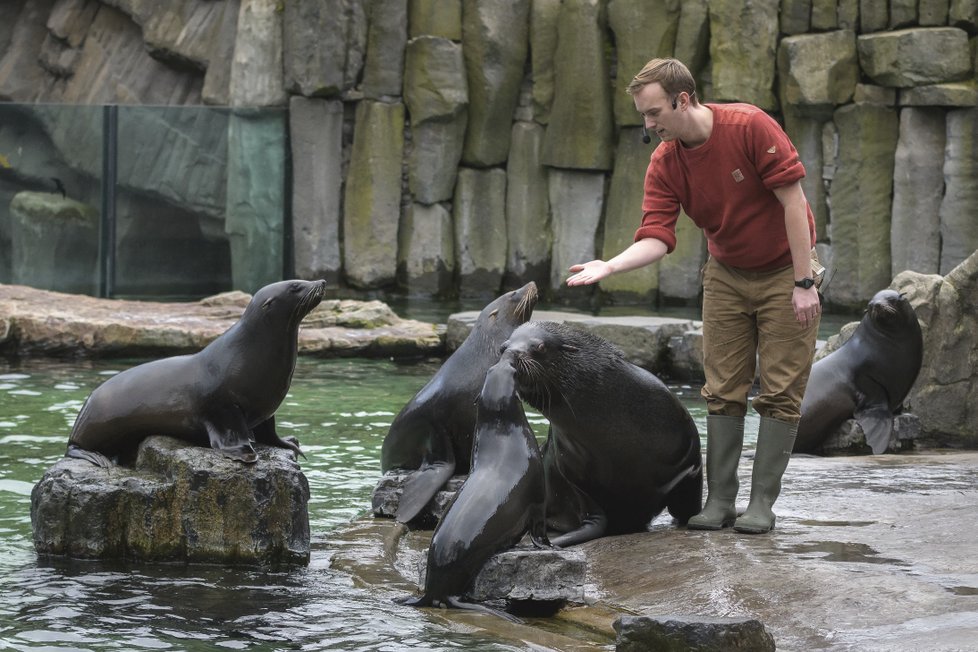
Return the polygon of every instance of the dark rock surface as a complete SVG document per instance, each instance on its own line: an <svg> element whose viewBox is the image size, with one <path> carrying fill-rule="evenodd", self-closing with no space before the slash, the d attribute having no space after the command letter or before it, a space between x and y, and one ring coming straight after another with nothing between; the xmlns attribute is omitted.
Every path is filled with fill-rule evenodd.
<svg viewBox="0 0 978 652"><path fill-rule="evenodd" d="M774 639L759 620L744 618L692 618L684 616L667 616L661 617L625 615L615 621L614 626L617 633L616 652L644 652L650 650L666 652L733 652L738 650L748 652L772 652L776 649Z"/></svg>
<svg viewBox="0 0 978 652"><path fill-rule="evenodd" d="M309 564L310 536L308 513L309 486L291 451L258 445L258 462L248 466L228 459L215 450L188 445L174 438L150 437L141 444L134 467L99 468L83 460L65 457L50 468L32 490L31 515L35 547L39 554L96 559L121 559L160 562L176 561L267 566Z"/></svg>

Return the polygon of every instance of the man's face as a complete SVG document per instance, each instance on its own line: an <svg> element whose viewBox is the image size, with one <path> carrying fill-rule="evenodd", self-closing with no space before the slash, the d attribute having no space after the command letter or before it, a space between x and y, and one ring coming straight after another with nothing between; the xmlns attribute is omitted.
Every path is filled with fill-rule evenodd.
<svg viewBox="0 0 978 652"><path fill-rule="evenodd" d="M634 103L638 111L643 117L645 127L651 132L655 133L662 141L676 140L679 136L676 130L679 126L680 112L672 106L672 98L667 95L659 83L655 82L646 85L633 95Z"/></svg>

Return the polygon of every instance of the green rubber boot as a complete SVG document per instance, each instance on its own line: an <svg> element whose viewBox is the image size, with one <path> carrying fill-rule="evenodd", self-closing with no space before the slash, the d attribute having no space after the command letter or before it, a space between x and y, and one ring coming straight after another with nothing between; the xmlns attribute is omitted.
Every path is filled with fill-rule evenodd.
<svg viewBox="0 0 978 652"><path fill-rule="evenodd" d="M744 418L711 414L707 418L707 451L706 455L708 498L702 511L688 520L687 528L695 530L717 530L733 525L736 518L735 502L739 487L737 474L744 437Z"/></svg>
<svg viewBox="0 0 978 652"><path fill-rule="evenodd" d="M781 478L789 462L797 430L797 423L790 423L761 416L752 475L751 494L748 508L735 522L734 529L741 533L759 534L769 532L774 526L776 518L772 508L781 490Z"/></svg>

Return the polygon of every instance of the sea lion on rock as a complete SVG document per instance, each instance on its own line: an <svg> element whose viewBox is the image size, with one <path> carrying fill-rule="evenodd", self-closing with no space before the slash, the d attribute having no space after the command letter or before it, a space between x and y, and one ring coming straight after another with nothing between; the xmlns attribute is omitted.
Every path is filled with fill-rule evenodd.
<svg viewBox="0 0 978 652"><path fill-rule="evenodd" d="M423 596L398 599L400 603L415 606L444 606L484 610L485 606L462 601L463 597L490 556L516 545L528 531L534 547L551 547L546 535L544 474L539 448L516 391L515 371L508 361L500 361L489 370L477 402L477 421L474 431L471 471L434 531L428 551L427 571Z"/></svg>
<svg viewBox="0 0 978 652"><path fill-rule="evenodd" d="M688 411L655 375L627 361L618 347L588 331L553 322L530 322L518 328L504 345L501 361L509 361L517 368L517 385L521 397L550 420L550 433L542 451L547 482L547 518L549 528L561 534L550 539L557 546L568 546L607 535L642 531L665 508L682 524L701 510L703 475L698 431Z"/></svg>
<svg viewBox="0 0 978 652"><path fill-rule="evenodd" d="M166 435L202 446L210 446L233 459L252 464L257 458L252 442L287 448L300 453L297 444L281 439L275 431L274 414L288 392L296 363L298 324L322 300L326 281L290 280L267 285L254 295L239 321L197 353L166 358L137 365L110 378L93 391L81 409L69 438L67 456L84 459L101 466L111 466L110 457L130 456L148 435Z"/></svg>
<svg viewBox="0 0 978 652"><path fill-rule="evenodd" d="M488 369L498 361L500 345L508 338L515 328L529 319L538 297L536 284L531 282L521 288L498 297L481 311L473 329L461 345L442 365L432 378L402 409L392 422L382 446L381 465L383 473L396 468L415 471L405 484L395 516L398 521L406 523L418 515L431 499L455 473L468 474L471 459L473 430L476 422L476 400L483 385Z"/></svg>
<svg viewBox="0 0 978 652"><path fill-rule="evenodd" d="M865 314L850 339L838 349L818 361L813 365L801 407L801 416L793 453L813 453L818 451L825 439L848 419L854 418L861 427L874 454L884 453L889 444L895 416L914 383L921 368L923 352L922 333L913 307L904 296L893 290L886 289L876 293L869 303Z"/></svg>

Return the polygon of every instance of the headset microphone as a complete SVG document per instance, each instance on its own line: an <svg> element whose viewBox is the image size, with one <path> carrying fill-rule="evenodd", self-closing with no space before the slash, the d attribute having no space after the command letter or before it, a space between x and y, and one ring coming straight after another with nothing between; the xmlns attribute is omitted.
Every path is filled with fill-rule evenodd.
<svg viewBox="0 0 978 652"><path fill-rule="evenodd" d="M651 137L648 132L646 126L643 125L642 130L642 139L643 143L647 144L651 143Z"/></svg>

